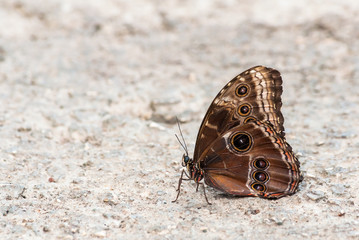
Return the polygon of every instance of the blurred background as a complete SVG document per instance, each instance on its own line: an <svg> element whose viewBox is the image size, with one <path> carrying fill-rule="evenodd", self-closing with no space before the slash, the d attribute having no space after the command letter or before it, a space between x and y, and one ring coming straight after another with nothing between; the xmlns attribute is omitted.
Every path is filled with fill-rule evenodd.
<svg viewBox="0 0 359 240"><path fill-rule="evenodd" d="M354 120L358 118L359 66L359 2L352 0L308 1L210 0L128 1L120 0L90 1L52 0L46 1L16 0L1 0L0 9L0 169L0 196L3 234L10 238L67 239L97 238L120 239L144 238L159 239L209 238L214 239L263 239L269 236L276 239L299 238L357 238L359 234L358 187L358 125ZM213 205L208 207L201 192L196 194L194 183L184 183L182 194L177 203L172 203L181 169L182 150L173 135L178 132L174 117L180 118L185 137L192 153L199 126L209 105L220 89L237 74L255 65L263 65L277 69L282 73L284 92L282 98L287 138L299 159L305 177L298 194L274 201L252 198L233 198L224 196L209 188L207 194Z"/></svg>

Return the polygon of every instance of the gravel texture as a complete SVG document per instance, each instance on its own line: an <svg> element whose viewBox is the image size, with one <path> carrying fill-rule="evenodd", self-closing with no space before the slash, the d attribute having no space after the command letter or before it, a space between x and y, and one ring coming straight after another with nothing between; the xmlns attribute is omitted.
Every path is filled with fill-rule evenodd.
<svg viewBox="0 0 359 240"><path fill-rule="evenodd" d="M94 0L50 0L46 1L16 0L0 0L0 136L2 143L0 149L0 234L2 239L258 239L359 239L358 179L359 139L358 133L359 101L359 5L357 0L338 1L232 0L195 1L183 0L156 1ZM264 65L278 69L282 73L284 91L282 99L287 139L301 163L304 179L295 195L277 200L229 197L207 187L207 196L214 205L207 205L202 192L195 192L195 183L184 182L182 194L176 203L172 203L182 167L180 163L183 151L173 135L179 132L174 120L177 115L181 121L183 132L192 154L199 125L210 103L219 90L237 74L254 65Z"/></svg>

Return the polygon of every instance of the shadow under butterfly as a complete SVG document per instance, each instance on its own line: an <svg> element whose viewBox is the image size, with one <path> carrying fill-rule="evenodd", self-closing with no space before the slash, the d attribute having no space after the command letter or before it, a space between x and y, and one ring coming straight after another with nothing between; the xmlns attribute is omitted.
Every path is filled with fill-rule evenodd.
<svg viewBox="0 0 359 240"><path fill-rule="evenodd" d="M197 138L193 158L189 157L188 150L178 123L183 143L175 135L185 151L182 160L182 166L187 168L182 171L178 184L176 202L180 194L182 181L194 180L197 184L197 190L202 184L206 202L210 204L207 198L204 185L201 181L203 179L206 184L228 194L240 196L254 196L271 199L275 199L295 193L303 178L299 170L300 164L294 155L291 146L286 142L283 124L284 119L280 109L282 105L281 99L282 89L282 79L280 74L277 70L261 66L256 66L245 71L234 78L220 91L211 104L202 122Z"/></svg>

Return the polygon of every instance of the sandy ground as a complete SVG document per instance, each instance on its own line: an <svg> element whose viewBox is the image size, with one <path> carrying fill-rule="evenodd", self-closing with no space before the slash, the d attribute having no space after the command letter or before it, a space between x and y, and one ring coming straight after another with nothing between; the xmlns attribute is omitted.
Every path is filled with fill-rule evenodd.
<svg viewBox="0 0 359 240"><path fill-rule="evenodd" d="M49 1L1 0L0 9L0 186L0 234L2 239L191 239L359 239L358 179L359 138L358 134L359 102L359 5L357 0L306 1L236 1L232 0L218 1L137 1L53 0ZM266 65L280 70L284 81L283 108L287 138L301 162L304 179L295 195L273 201L255 198L231 198L209 188L207 194L213 205L207 205L201 192L195 193L195 183L184 182L182 195L176 203L172 203L181 169L180 161L183 152L174 136L178 131L174 120L176 115L180 118L184 134L192 153L200 123L210 103L219 90L233 77L244 70L254 65Z"/></svg>

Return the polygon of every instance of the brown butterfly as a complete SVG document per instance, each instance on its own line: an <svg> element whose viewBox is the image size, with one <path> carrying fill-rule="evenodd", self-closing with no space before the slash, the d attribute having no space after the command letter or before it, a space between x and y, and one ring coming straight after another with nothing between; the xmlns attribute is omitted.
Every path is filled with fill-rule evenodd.
<svg viewBox="0 0 359 240"><path fill-rule="evenodd" d="M194 180L197 184L197 189L202 184L206 201L210 204L205 193L204 183L201 183L202 178L206 184L228 194L242 196L255 196L274 199L295 193L299 183L302 179L299 168L300 164L294 155L290 146L286 141L283 124L284 120L281 111L282 78L277 70L261 66L256 66L245 71L234 78L220 91L211 104L204 118L198 133L193 159L188 156L188 152L185 141L182 145L185 150L182 160L182 164L188 171L183 170L178 185L176 201L179 197L182 180Z"/></svg>

